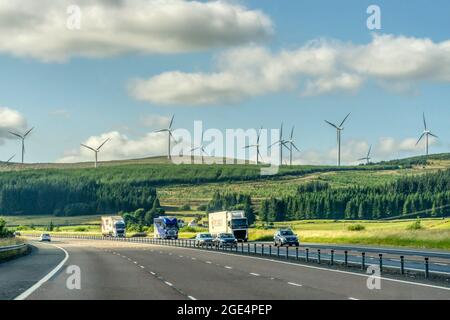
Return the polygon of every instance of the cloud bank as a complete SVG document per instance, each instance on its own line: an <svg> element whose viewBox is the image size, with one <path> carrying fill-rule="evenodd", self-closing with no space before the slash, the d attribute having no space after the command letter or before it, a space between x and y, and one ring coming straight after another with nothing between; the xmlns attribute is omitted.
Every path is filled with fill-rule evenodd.
<svg viewBox="0 0 450 320"><path fill-rule="evenodd" d="M373 80L381 87L387 88L391 87L404 88L424 82L450 83L450 40L436 43L429 39L399 36L374 34L371 42L364 45L358 45L329 40L314 40L295 50L283 50L275 53L264 47L254 46L233 49L221 54L217 59L215 69L210 72L193 72L169 71L147 78L134 79L129 86L130 93L135 99L162 105L208 105L237 102L251 97L286 91L297 92L303 96L313 96L337 92L350 93L357 91L367 80Z"/></svg>
<svg viewBox="0 0 450 320"><path fill-rule="evenodd" d="M151 54L156 53L179 53L246 44L265 40L273 34L273 24L269 17L259 10L250 10L243 6L223 1L145 0L79 0L75 3L81 10L80 29L68 29L67 24L74 16L68 9L74 2L69 0L13 0L15 1L0 1L0 52L21 57L29 57L49 62L64 61L73 57L106 57L129 53Z"/></svg>

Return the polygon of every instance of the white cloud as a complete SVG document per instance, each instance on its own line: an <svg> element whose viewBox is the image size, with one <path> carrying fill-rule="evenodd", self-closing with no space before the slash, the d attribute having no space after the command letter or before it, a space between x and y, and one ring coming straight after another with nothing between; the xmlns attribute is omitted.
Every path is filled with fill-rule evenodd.
<svg viewBox="0 0 450 320"><path fill-rule="evenodd" d="M118 1L92 0L79 0L75 3L81 8L81 28L77 30L67 29L67 20L70 15L66 10L75 2L68 0L16 0L0 2L0 51L16 56L35 58L44 61L63 61L75 56L90 57L102 57L128 53L173 53L197 51L217 47L232 46L264 40L273 34L273 26L270 18L260 11L247 9L243 6L223 1L147 0L122 0Z"/></svg>
<svg viewBox="0 0 450 320"><path fill-rule="evenodd" d="M372 41L365 45L357 45L335 41L318 40L312 41L296 50L284 50L274 54L266 48L254 46L234 49L221 54L217 59L215 69L210 73L201 72L191 73L176 71L170 71L145 79L135 79L130 85L130 92L136 99L159 104L196 105L206 105L235 102L249 97L284 91L299 91L303 96L307 96L340 92L354 92L360 88L366 80L372 79L382 88L395 88L395 91L412 91L411 88L423 81L450 83L450 40L437 43L427 39L388 35L374 35Z"/></svg>
<svg viewBox="0 0 450 320"><path fill-rule="evenodd" d="M167 149L167 134L163 133L148 133L142 137L137 139L131 139L127 136L117 131L112 131L96 136L91 136L83 143L94 148L96 148L107 139L111 139L102 148L99 154L99 161L119 160L157 156L165 154ZM57 160L57 162L65 163L89 161L92 161L94 156L92 151L80 146L79 148L67 152L64 156Z"/></svg>
<svg viewBox="0 0 450 320"><path fill-rule="evenodd" d="M416 145L418 138L407 138L400 140L390 137L381 137L377 146L377 151L380 156L388 157L389 159L401 157L406 154L410 154L413 152L417 153L425 149L426 145L425 139L423 139ZM429 137L429 146L432 146L438 144L438 140L433 137Z"/></svg>
<svg viewBox="0 0 450 320"><path fill-rule="evenodd" d="M21 131L25 130L27 124L26 120L22 114L15 110L5 107L0 107L0 143L4 143L4 139L11 139L16 138L8 132L10 131L21 133Z"/></svg>
<svg viewBox="0 0 450 320"><path fill-rule="evenodd" d="M163 116L155 114L150 114L142 117L140 121L142 125L149 128L156 129L162 129L168 127L171 118L167 116Z"/></svg>

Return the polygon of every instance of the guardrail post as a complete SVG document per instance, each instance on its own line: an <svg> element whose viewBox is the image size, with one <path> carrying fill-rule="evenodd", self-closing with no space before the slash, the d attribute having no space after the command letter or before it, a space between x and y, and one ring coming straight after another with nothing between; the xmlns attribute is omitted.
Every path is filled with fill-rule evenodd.
<svg viewBox="0 0 450 320"><path fill-rule="evenodd" d="M300 248L296 247L296 260L299 260L299 249Z"/></svg>
<svg viewBox="0 0 450 320"><path fill-rule="evenodd" d="M262 244L261 247L261 255L264 256L264 244Z"/></svg>
<svg viewBox="0 0 450 320"><path fill-rule="evenodd" d="M318 249L317 251L318 259L317 260L318 264L321 264L321 249Z"/></svg>
<svg viewBox="0 0 450 320"><path fill-rule="evenodd" d="M244 251L244 244L242 241L241 246L241 252L243 255Z"/></svg>
<svg viewBox="0 0 450 320"><path fill-rule="evenodd" d="M332 248L331 252L330 265L334 265L334 251Z"/></svg>
<svg viewBox="0 0 450 320"><path fill-rule="evenodd" d="M380 274L383 270L383 254L380 253L379 256L379 262Z"/></svg>
<svg viewBox="0 0 450 320"><path fill-rule="evenodd" d="M362 255L361 268L363 271L365 268L365 252L362 252Z"/></svg>
<svg viewBox="0 0 450 320"><path fill-rule="evenodd" d="M272 254L272 246L270 243L269 248L269 255L271 258Z"/></svg>
<svg viewBox="0 0 450 320"><path fill-rule="evenodd" d="M404 267L404 256L400 256L400 267L401 273L403 276L405 272Z"/></svg>
<svg viewBox="0 0 450 320"><path fill-rule="evenodd" d="M289 258L289 248L287 245L286 250L286 260L290 259Z"/></svg>
<svg viewBox="0 0 450 320"><path fill-rule="evenodd" d="M280 246L277 246L277 257L279 257L280 253Z"/></svg>
<svg viewBox="0 0 450 320"><path fill-rule="evenodd" d="M256 256L257 252L257 246L255 242L254 247L254 253Z"/></svg>
<svg viewBox="0 0 450 320"><path fill-rule="evenodd" d="M247 247L247 252L249 256L250 254L250 245L248 242Z"/></svg>
<svg viewBox="0 0 450 320"><path fill-rule="evenodd" d="M429 258L427 257L425 257L425 278L428 279L429 277Z"/></svg>
<svg viewBox="0 0 450 320"><path fill-rule="evenodd" d="M306 248L306 262L309 262L309 248Z"/></svg>

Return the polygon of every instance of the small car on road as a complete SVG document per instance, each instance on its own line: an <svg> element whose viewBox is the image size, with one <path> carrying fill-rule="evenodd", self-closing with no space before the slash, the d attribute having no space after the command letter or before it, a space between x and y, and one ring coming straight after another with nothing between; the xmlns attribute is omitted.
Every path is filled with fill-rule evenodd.
<svg viewBox="0 0 450 320"><path fill-rule="evenodd" d="M205 246L212 245L214 239L210 233L198 233L195 238L195 242L196 246Z"/></svg>
<svg viewBox="0 0 450 320"><path fill-rule="evenodd" d="M229 233L219 233L214 240L214 244L218 246L219 247L236 247L237 245L237 240L233 234Z"/></svg>
<svg viewBox="0 0 450 320"><path fill-rule="evenodd" d="M40 241L43 241L41 242L46 241L51 242L51 235L47 233L42 233L40 236Z"/></svg>
<svg viewBox="0 0 450 320"><path fill-rule="evenodd" d="M299 245L299 240L297 236L292 230L288 229L280 229L275 233L274 238L274 242L275 246L281 246L285 245L292 246L294 245L298 247Z"/></svg>

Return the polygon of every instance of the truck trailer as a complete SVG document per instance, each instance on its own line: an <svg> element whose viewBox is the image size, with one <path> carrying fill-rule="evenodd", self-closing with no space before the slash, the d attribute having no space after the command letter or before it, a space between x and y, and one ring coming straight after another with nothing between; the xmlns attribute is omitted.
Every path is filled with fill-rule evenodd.
<svg viewBox="0 0 450 320"><path fill-rule="evenodd" d="M208 219L209 228L209 232L214 236L220 233L229 233L233 234L238 241L242 241L246 242L248 239L248 222L244 211L222 211L218 212L210 213Z"/></svg>
<svg viewBox="0 0 450 320"><path fill-rule="evenodd" d="M102 218L101 216L102 224L102 236L117 237L125 237L126 235L126 226L124 220L121 216L103 216Z"/></svg>

